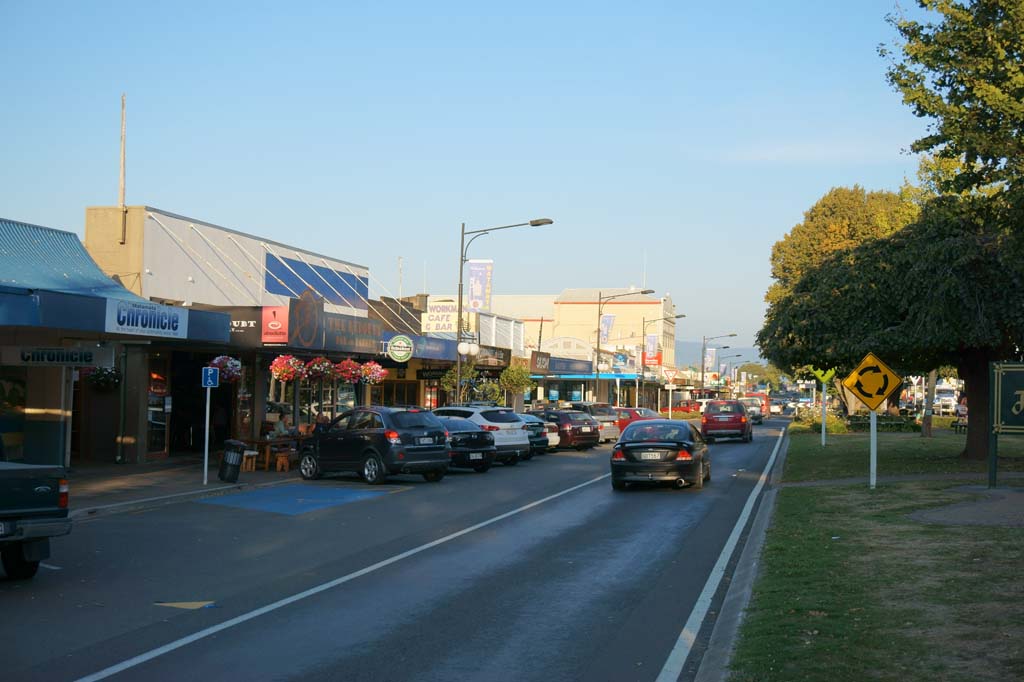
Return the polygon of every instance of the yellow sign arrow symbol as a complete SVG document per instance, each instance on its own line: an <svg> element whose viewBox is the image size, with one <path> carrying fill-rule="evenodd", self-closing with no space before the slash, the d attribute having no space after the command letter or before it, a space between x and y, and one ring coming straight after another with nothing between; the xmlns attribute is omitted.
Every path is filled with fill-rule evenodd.
<svg viewBox="0 0 1024 682"><path fill-rule="evenodd" d="M196 610L210 607L216 602L212 601L188 601L186 602L154 602L154 605L181 609L188 610Z"/></svg>

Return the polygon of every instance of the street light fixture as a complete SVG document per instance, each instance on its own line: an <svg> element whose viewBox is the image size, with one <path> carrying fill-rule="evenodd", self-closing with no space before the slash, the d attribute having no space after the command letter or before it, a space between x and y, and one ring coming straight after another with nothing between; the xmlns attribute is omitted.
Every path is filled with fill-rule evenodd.
<svg viewBox="0 0 1024 682"><path fill-rule="evenodd" d="M536 227L554 224L554 220L547 218L539 218L516 224L467 231L465 223L461 223L458 290L457 315L457 340L459 344L457 355L456 396L457 402L461 402L461 381L462 359L463 355L476 355L479 351L479 347L476 343L466 344L466 353L462 353L463 345L463 325L462 321L463 303L463 274L464 266L467 261L466 255L469 245L478 237L496 231L521 227ZM473 235L467 244L465 239L466 235ZM475 348L476 353L470 352Z"/></svg>
<svg viewBox="0 0 1024 682"><path fill-rule="evenodd" d="M599 401L600 372L601 350L601 321L603 306L608 301L617 298L636 294L641 295L646 295L654 293L654 289L644 289L639 291L629 291L604 297L600 291L598 296L597 317L596 353L595 368L595 389L594 393L595 401Z"/></svg>
<svg viewBox="0 0 1024 682"><path fill-rule="evenodd" d="M710 337L704 336L702 338L702 348L700 360L701 364L701 391L703 392L705 388L706 352L707 341L722 338L729 338L736 337L737 333L731 333ZM728 348L728 346L724 346L723 348Z"/></svg>
<svg viewBox="0 0 1024 682"><path fill-rule="evenodd" d="M659 322L673 322L678 319L686 317L685 313L673 316L660 318L649 321L642 317L642 325L640 366L636 372L635 387L635 399L634 401L636 409L640 407L639 397L640 377L641 373L645 373L646 365L644 361L646 348L646 330L649 325Z"/></svg>

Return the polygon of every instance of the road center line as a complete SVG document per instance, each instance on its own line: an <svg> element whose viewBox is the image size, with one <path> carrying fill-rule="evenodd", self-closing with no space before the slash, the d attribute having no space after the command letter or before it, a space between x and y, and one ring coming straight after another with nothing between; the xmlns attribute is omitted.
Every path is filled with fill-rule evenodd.
<svg viewBox="0 0 1024 682"><path fill-rule="evenodd" d="M716 563L712 569L701 593L696 601L693 609L663 667L655 682L675 682L681 673L696 637L710 607L712 599L723 579L726 567L733 553L755 503L770 474L786 431L782 429L771 455L756 485L750 494L742 511Z"/></svg>
<svg viewBox="0 0 1024 682"><path fill-rule="evenodd" d="M605 474L538 500L438 539L401 553L356 571L285 598L161 646L79 679L77 682L91 682L104 679L205 638L333 588L365 575L508 518L607 478L611 475Z"/></svg>

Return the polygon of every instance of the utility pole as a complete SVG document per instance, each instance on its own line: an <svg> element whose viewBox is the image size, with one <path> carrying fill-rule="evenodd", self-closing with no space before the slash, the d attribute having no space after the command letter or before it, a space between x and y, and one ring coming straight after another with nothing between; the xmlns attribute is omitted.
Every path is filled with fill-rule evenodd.
<svg viewBox="0 0 1024 682"><path fill-rule="evenodd" d="M126 244L126 217L127 209L125 203L126 167L126 94L122 92L121 108L120 162L119 185L119 195L118 204L121 214L121 233L120 244Z"/></svg>

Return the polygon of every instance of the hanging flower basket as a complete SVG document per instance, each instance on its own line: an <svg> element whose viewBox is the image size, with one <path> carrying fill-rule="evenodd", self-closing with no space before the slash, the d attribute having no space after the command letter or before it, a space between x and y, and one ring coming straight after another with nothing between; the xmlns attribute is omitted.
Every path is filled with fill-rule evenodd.
<svg viewBox="0 0 1024 682"><path fill-rule="evenodd" d="M335 374L335 365L325 357L320 356L314 358L306 363L305 368L305 377L310 380L329 379L333 378Z"/></svg>
<svg viewBox="0 0 1024 682"><path fill-rule="evenodd" d="M346 359L336 364L334 367L335 374L340 381L354 384L363 380L362 368L360 364L350 359Z"/></svg>
<svg viewBox="0 0 1024 682"><path fill-rule="evenodd" d="M291 355L282 355L275 358L270 365L271 375L277 380L283 382L290 382L300 380L305 378L306 370L306 363L299 359Z"/></svg>
<svg viewBox="0 0 1024 682"><path fill-rule="evenodd" d="M208 367L214 367L219 369L219 377L221 381L228 383L235 383L241 378L242 370L242 366L240 360L226 355L222 355L216 357L208 363Z"/></svg>
<svg viewBox="0 0 1024 682"><path fill-rule="evenodd" d="M112 390L118 386L122 379L122 375L119 369L115 367L94 367L88 375L86 379L90 386L99 391L108 391Z"/></svg>
<svg viewBox="0 0 1024 682"><path fill-rule="evenodd" d="M388 375L388 370L384 368L373 360L363 364L361 370L363 382L370 385L380 384Z"/></svg>

